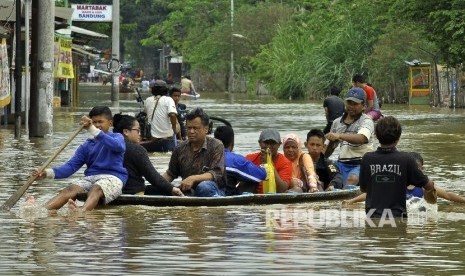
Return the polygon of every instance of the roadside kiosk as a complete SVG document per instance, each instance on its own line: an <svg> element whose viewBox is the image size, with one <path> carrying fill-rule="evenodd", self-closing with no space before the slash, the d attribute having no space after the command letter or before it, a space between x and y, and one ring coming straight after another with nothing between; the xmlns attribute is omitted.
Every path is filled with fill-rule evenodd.
<svg viewBox="0 0 465 276"><path fill-rule="evenodd" d="M431 101L430 99L431 89L431 82L432 84L431 75L431 64L426 62L422 62L417 60L411 61L404 61L409 67L409 105L429 105Z"/></svg>

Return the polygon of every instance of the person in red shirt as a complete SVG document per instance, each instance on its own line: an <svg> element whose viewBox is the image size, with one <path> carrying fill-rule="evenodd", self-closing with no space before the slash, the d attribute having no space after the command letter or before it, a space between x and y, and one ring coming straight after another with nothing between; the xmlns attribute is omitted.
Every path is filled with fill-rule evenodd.
<svg viewBox="0 0 465 276"><path fill-rule="evenodd" d="M369 116L375 121L376 121L382 117L382 115L380 109L379 102L376 91L369 85L365 82L365 80L363 76L359 74L355 74L357 75L354 75L352 81L353 81L353 85L354 87L358 87L363 89L366 95L366 104L365 113Z"/></svg>
<svg viewBox="0 0 465 276"><path fill-rule="evenodd" d="M259 145L261 150L258 152L249 154L244 157L249 160L253 163L257 165L266 164L266 152L268 148L271 152L271 154L275 170L276 192L281 193L285 192L290 189L290 184L293 172L292 167L292 163L282 154L278 152L281 142L280 134L277 130L269 128L262 131L259 138ZM257 193L263 193L263 182L260 182L258 186Z"/></svg>

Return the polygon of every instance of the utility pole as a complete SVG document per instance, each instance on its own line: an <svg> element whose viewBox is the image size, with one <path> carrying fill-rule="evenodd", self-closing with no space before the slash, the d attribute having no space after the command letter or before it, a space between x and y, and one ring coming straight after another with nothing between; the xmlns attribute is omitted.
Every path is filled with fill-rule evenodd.
<svg viewBox="0 0 465 276"><path fill-rule="evenodd" d="M15 29L16 47L15 52L16 50L15 59L15 117L14 115L15 121L15 138L18 139L21 137L21 123L22 101L21 96L22 92L21 87L22 89L22 70L21 47L21 6L22 8L21 0L16 0L16 14Z"/></svg>
<svg viewBox="0 0 465 276"><path fill-rule="evenodd" d="M31 90L30 123L29 127L30 131L30 137L43 137L53 132L53 109L52 105L53 99L53 72L54 38L54 28L55 6L54 0L37 0L32 2L32 49Z"/></svg>
<svg viewBox="0 0 465 276"><path fill-rule="evenodd" d="M229 81L230 85L229 88L229 92L233 93L234 91L234 60L233 41L233 33L234 13L234 0L231 0L230 5L231 3L231 23L230 42L230 74Z"/></svg>
<svg viewBox="0 0 465 276"><path fill-rule="evenodd" d="M30 68L29 64L30 50L30 20L29 16L30 14L31 0L24 0L25 12L25 58L24 62L25 66L25 93L26 97L25 102L25 133L29 136L29 120L30 98Z"/></svg>
<svg viewBox="0 0 465 276"><path fill-rule="evenodd" d="M120 4L119 0L113 0L112 15L112 59L116 59L119 60L120 54L119 55L120 47L120 26L119 22L120 14ZM120 72L115 72L113 66L119 66L119 64L116 65L115 62L111 62L112 76L111 74L112 82L112 87L111 96L112 106L119 106L119 81L118 79Z"/></svg>

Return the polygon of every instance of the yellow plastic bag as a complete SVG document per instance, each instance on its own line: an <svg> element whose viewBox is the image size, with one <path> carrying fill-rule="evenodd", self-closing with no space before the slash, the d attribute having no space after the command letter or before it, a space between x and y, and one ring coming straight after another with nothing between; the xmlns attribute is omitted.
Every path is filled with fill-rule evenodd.
<svg viewBox="0 0 465 276"><path fill-rule="evenodd" d="M274 170L274 166L271 155L271 153L268 149L267 154L266 162L266 166L265 168L267 173L267 177L263 182L263 193L276 193L276 186Z"/></svg>

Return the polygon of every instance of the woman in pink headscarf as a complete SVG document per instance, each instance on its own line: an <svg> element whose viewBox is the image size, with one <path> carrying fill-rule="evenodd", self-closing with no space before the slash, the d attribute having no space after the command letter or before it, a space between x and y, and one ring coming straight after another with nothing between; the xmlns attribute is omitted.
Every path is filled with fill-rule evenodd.
<svg viewBox="0 0 465 276"><path fill-rule="evenodd" d="M315 171L313 161L311 157L308 153L303 153L301 144L300 140L298 136L294 134L289 134L284 137L283 142L283 148L285 157L292 162L293 172L293 177L291 180L291 186L290 191L299 192L314 192L318 191L317 182L318 177Z"/></svg>

